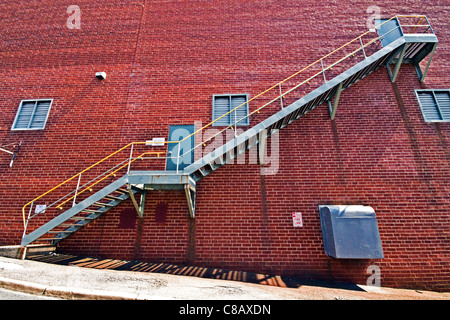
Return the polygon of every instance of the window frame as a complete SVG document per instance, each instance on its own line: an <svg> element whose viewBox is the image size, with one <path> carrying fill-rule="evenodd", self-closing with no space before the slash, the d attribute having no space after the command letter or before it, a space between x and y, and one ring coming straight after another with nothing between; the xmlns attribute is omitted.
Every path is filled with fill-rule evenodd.
<svg viewBox="0 0 450 320"><path fill-rule="evenodd" d="M448 119L444 119L437 99L435 93L438 92L445 92L449 94L450 96L450 89L415 89L415 94L420 107L423 118L425 122L430 123L443 123L450 122L450 118ZM443 120L430 120L426 118L423 107L422 102L419 96L419 94L425 92L431 92L433 97L433 99L436 105L437 111L440 115L442 119Z"/></svg>
<svg viewBox="0 0 450 320"><path fill-rule="evenodd" d="M243 120L239 121L240 122L236 124L236 126L243 127L248 126L250 125L250 121L248 116L249 114L249 101L248 103L249 94L245 93L241 93L243 94L214 94L212 98L212 121L213 121L217 120L214 118L215 114L215 104L216 98L221 97L229 97L230 101L230 108L228 111L229 113L232 109L231 108L231 98L234 97L245 97L246 104L245 109L246 107L246 113L247 117ZM232 126L234 122L233 121L232 123L230 118L230 123L226 124L217 124L217 122L212 123L213 128L214 127L223 127Z"/></svg>
<svg viewBox="0 0 450 320"><path fill-rule="evenodd" d="M19 109L18 109L13 123L11 127L11 131L26 131L43 130L45 129L53 102L53 99L28 99L20 101ZM36 128L30 128L32 121L28 123L28 127L26 128L16 128L16 125L20 115L22 111L23 106L25 103L34 102L35 104L33 112L32 112L30 120L34 118L36 112L36 108L39 102L43 102L44 101L50 102L50 104L43 124L42 127Z"/></svg>

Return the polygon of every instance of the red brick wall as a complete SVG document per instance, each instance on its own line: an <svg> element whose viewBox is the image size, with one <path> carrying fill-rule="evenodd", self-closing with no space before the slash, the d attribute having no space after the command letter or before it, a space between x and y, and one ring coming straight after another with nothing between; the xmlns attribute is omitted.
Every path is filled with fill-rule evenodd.
<svg viewBox="0 0 450 320"><path fill-rule="evenodd" d="M143 221L135 220L135 228L119 228L121 212L134 209L129 200L61 243L60 251L117 258L194 264L234 269L311 276L366 284L366 268L373 263L381 268L381 285L449 290L449 224L450 124L424 122L413 90L422 88L449 88L449 5L445 0L426 4L422 1L386 1L379 5L383 16L399 14L427 14L440 42L425 82L420 83L412 66L402 66L396 85L391 83L385 69L381 69L343 92L335 121L331 121L325 104L279 132L280 164L276 175L261 176L259 165L226 165L198 183L195 220L190 222L184 192L148 192ZM75 3L81 8L81 30L66 28L68 1L24 1L5 4L0 12L2 27L0 38L0 144L23 141L22 149L12 168L8 167L10 156L0 153L0 244L18 244L23 230L21 207L33 198L128 143L167 135L169 125L211 121L212 94L241 93L257 94L366 30L367 9L373 2L260 1L161 1L83 1ZM385 258L378 260L335 260L324 254L318 204L363 204L372 206L376 212ZM45 131L15 132L10 130L21 99L53 98L54 102ZM295 211L303 212L304 228L293 228L291 215ZM107 79L100 82L93 75L98 71L106 71ZM156 208L161 203L167 203L167 214Z"/></svg>

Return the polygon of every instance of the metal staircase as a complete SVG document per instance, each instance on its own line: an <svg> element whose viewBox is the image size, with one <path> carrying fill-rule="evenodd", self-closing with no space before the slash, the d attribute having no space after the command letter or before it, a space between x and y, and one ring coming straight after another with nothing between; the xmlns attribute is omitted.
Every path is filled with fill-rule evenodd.
<svg viewBox="0 0 450 320"><path fill-rule="evenodd" d="M184 190L191 218L195 218L196 185L198 181L251 148L259 145L259 162L263 164L266 139L321 104L328 103L331 119L335 118L341 92L381 67L386 66L392 82L396 80L400 67L404 63L411 63L415 65L420 81L424 80L438 41L430 24L425 16L397 16L390 19L376 21L376 30L370 30L275 85L207 125L178 141L166 141L165 145L176 143L175 155L167 153L163 158L160 152L146 150L158 148L151 142L133 142L122 148L26 204L23 208L24 230L21 246L25 247L30 244L38 241L56 244L127 199L131 198L138 215L142 217L144 210L146 192L150 190ZM230 125L215 133L188 150L182 152L180 147L182 142L201 133L219 119L234 112L234 120ZM219 147L210 152L204 152L214 137L230 129L235 131L234 137ZM269 115L241 134L236 133L236 124L248 117L257 120L260 112L269 111ZM177 169L172 171L160 170L149 170L142 164L149 162L135 160L149 160L156 166L169 159L177 162ZM235 110L244 106L250 102L255 103L262 97L267 100L243 118L237 119ZM199 150L206 154L182 168L179 161L183 156ZM325 67L326 60L337 54L344 54L341 58ZM31 218L47 216L43 224L41 219L31 227ZM109 169L98 174L90 173L102 165ZM420 64L428 55L429 59L423 72ZM300 98L294 95L303 88L307 93ZM295 85L283 92L282 87L294 81ZM294 96L294 101L285 107L286 101L289 96ZM43 208L36 205L43 202L52 203ZM101 186L99 190L91 195L93 188ZM81 186L82 175L88 181ZM123 175L111 183L107 179L114 180L116 175ZM359 55L360 61L354 64L354 58ZM332 71L343 65L341 72ZM270 113L270 109L275 106L279 109ZM409 23L401 23L399 19L406 19ZM310 87L313 82L318 83L316 88ZM83 194L85 198L77 203L79 199ZM135 195L140 195L139 204ZM367 42L364 37L372 37ZM142 154L138 149L146 149ZM43 200L53 195L53 199ZM72 205L67 210L62 207ZM72 191L62 192L64 188ZM27 234L29 228L35 229ZM136 167L141 170L130 170Z"/></svg>

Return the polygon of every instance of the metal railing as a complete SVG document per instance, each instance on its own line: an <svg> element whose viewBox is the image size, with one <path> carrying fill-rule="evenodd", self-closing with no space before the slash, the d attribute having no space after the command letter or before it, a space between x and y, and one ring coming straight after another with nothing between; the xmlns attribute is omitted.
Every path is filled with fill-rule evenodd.
<svg viewBox="0 0 450 320"><path fill-rule="evenodd" d="M216 122L225 117L234 113L234 122L224 128L196 145L177 157L182 157L194 151L225 131L231 128L236 133L237 124L250 117L260 113L261 110L279 101L281 109L284 108L283 98L298 89L303 85L308 84L319 76L324 79L322 84L327 82L326 72L331 70L340 63L356 55L361 51L365 60L369 57L367 48L379 41L384 37L400 28L401 35L413 33L420 28L425 28L420 33L434 32L426 16L422 15L397 15L376 26L376 29L396 18L398 25L385 33L377 36L372 39L363 41L363 38L375 32L375 30L370 30L353 39L337 49L331 52L262 92L214 120L176 143L180 143L202 132L206 129L210 127ZM236 119L237 110L266 95L274 91L278 91L276 96L251 112L242 118ZM315 67L320 66L319 71L300 82L289 89L283 92L282 85L296 77ZM344 50L356 42L358 47L343 57L325 67L324 60ZM400 24L400 18L405 19L419 19L418 24ZM426 24L422 24L425 19ZM410 32L407 31L412 28Z"/></svg>
<svg viewBox="0 0 450 320"><path fill-rule="evenodd" d="M66 205L75 205L80 196L93 191L93 187L98 186L108 178L116 176L121 171L128 173L137 160L165 160L170 159L176 163L176 173L180 171L180 159L198 149L203 147L214 138L229 129L234 130L233 138L237 136L236 125L248 118L255 117L270 105L279 108L285 108L284 99L289 95L303 86L308 85L308 91L312 91L310 83L319 79L319 86L325 83L334 76L332 69L344 61L355 58L359 52L361 59L367 59L371 52L370 48L373 44L377 46L372 53L376 52L379 48L381 38L399 28L402 35L415 32L423 33L434 32L426 16L418 15L411 16L395 16L378 25L376 29L394 19L398 20L398 26L381 35L377 34L369 39L364 39L375 33L373 29L362 34L279 82L226 113L182 139L178 141L171 141L157 142L168 146L170 144L178 144L177 156L160 156L166 152L160 151L153 151L137 152L137 147L154 147L154 142L150 141L142 142L132 142L111 154L25 204L22 209L24 228L24 236L31 219L43 212L55 207L57 212L63 210ZM221 119L230 115L234 114L234 121L216 132L190 149L181 154L179 145L184 141L190 139L203 132ZM257 101L262 100L262 105L255 108L244 117L237 119L237 110ZM59 198L47 199L44 201L50 204L39 210L32 211L38 201L41 201L58 190L59 195L66 194ZM324 61L342 52L344 56L331 63L327 63ZM108 165L106 171L100 170L99 174L90 174L101 165ZM419 20L418 23L401 24L400 19ZM294 80L294 85L283 92L283 87L287 86ZM88 176L88 181L81 183L83 176ZM71 189L66 193L62 192L62 188ZM295 79L301 75L305 75L304 79ZM356 49L350 47L356 44ZM280 104L275 104L278 100ZM135 156L136 152L140 155Z"/></svg>

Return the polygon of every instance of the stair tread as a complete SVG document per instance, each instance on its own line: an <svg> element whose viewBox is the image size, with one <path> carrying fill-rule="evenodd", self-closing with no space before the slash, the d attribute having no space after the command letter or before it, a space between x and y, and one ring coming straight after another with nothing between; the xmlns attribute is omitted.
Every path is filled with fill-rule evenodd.
<svg viewBox="0 0 450 320"><path fill-rule="evenodd" d="M62 233L72 233L75 231L62 230L64 231L58 231L50 230L52 231L48 231L48 233L57 233L55 234Z"/></svg>
<svg viewBox="0 0 450 320"><path fill-rule="evenodd" d="M104 197L104 199L108 199L122 201L124 200L121 198L109 195L108 195Z"/></svg>
<svg viewBox="0 0 450 320"><path fill-rule="evenodd" d="M84 209L79 212L94 213L102 213L102 211L88 209Z"/></svg>
<svg viewBox="0 0 450 320"><path fill-rule="evenodd" d="M113 207L115 206L107 203L96 202L91 205L104 206Z"/></svg>

